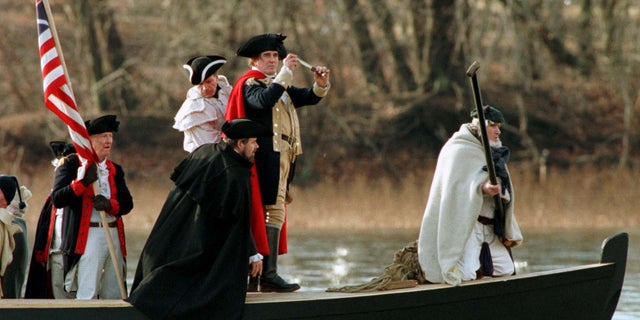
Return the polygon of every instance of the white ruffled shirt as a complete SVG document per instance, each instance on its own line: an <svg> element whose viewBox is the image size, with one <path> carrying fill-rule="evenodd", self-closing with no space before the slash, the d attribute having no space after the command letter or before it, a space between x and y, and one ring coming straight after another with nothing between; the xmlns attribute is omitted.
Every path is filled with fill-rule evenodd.
<svg viewBox="0 0 640 320"><path fill-rule="evenodd" d="M200 93L197 86L190 88L188 92L185 100L174 118L175 122L173 128L178 130L184 133L183 147L185 151L191 152L201 145L207 143L218 143L221 139L221 128L223 123L229 96L232 87L228 83L224 77L220 76L218 98L204 98Z"/></svg>
<svg viewBox="0 0 640 320"><path fill-rule="evenodd" d="M110 199L111 193L109 182L109 172L106 163L107 159L105 158L104 160L97 164L98 181L97 182L99 187L98 188L97 193L104 196L105 198ZM87 160L83 158L80 158L81 164L77 170L77 175L76 179L79 180L83 179L86 171ZM102 222L100 215L98 211L92 208L91 222ZM117 219L110 215L106 215L107 223L113 222Z"/></svg>

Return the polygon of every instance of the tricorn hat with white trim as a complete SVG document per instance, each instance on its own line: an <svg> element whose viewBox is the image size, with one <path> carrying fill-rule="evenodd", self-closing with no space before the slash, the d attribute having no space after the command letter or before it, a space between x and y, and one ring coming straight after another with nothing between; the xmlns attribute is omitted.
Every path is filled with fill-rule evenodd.
<svg viewBox="0 0 640 320"><path fill-rule="evenodd" d="M197 85L201 83L208 78L213 74L219 70L221 66L225 64L227 61L225 57L214 55L208 56L199 56L191 58L187 62L183 67L189 72L189 80L193 85Z"/></svg>

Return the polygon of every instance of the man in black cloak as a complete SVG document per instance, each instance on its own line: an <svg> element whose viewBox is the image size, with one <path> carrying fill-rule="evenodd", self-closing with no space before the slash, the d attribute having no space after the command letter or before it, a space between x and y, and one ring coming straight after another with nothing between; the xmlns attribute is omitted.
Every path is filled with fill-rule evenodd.
<svg viewBox="0 0 640 320"><path fill-rule="evenodd" d="M257 253L249 225L251 202L250 174L253 158L258 147L255 137L272 135L271 131L257 123L247 119L236 119L223 125L224 140L216 144L204 144L192 152L175 168L171 178L175 184L164 205L141 253L130 296L127 300L151 319L242 319L249 272L249 258ZM251 273L261 274L262 261L252 263Z"/></svg>
<svg viewBox="0 0 640 320"><path fill-rule="evenodd" d="M54 240L55 237L61 239L60 230L54 227L58 218L61 222L62 216L62 210L53 207L50 193L45 200L38 220L29 268L25 294L25 298L32 299L73 299L76 294L64 291L64 281L62 263L62 253L59 247L60 243ZM74 145L63 141L50 141L50 147L54 158L51 163L55 169L64 163L66 157L76 153Z"/></svg>

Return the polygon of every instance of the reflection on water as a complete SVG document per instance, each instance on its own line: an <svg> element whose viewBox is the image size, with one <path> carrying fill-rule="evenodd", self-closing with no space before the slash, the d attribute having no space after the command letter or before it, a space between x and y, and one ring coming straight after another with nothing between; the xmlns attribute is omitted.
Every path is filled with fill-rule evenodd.
<svg viewBox="0 0 640 320"><path fill-rule="evenodd" d="M311 233L305 232L305 234L292 234L289 245L290 253L280 258L280 273L289 279L301 283L304 291L325 290L326 288L368 282L372 278L382 274L384 267L392 262L395 251L399 250L417 238L417 232L405 233L339 233L333 232Z"/></svg>
<svg viewBox="0 0 640 320"><path fill-rule="evenodd" d="M294 231L289 238L289 253L279 257L279 273L287 280L300 283L303 291L323 291L328 288L365 283L383 273L385 267L393 261L394 253L416 239L419 232L310 232L298 233ZM605 238L621 230L556 230L552 232L537 230L524 230L525 240L522 246L514 249L513 253L519 273L528 273L599 262L602 242ZM637 251L640 246L640 228L624 230L630 235L630 243L626 275L622 295L613 319L617 320L640 319L640 256ZM145 234L129 232L128 237L129 264L128 281L131 284L137 263L137 258L146 238Z"/></svg>

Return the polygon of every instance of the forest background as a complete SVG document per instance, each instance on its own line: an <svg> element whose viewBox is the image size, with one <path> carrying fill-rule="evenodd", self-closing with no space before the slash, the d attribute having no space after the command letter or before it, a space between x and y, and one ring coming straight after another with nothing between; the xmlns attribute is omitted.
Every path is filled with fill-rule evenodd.
<svg viewBox="0 0 640 320"><path fill-rule="evenodd" d="M501 139L513 150L510 162L521 225L532 227L622 227L639 225L640 190L635 186L640 177L639 112L640 9L633 0L485 0L384 0L376 1L354 0L211 1L199 0L50 0L67 68L81 115L87 120L108 113L117 114L121 122L112 159L123 166L137 206L128 218L130 227L150 228L172 184L168 177L175 165L187 154L181 149L182 134L170 127L189 87L183 64L194 55L220 54L229 60L220 71L232 82L247 69L246 59L235 56L235 50L250 36L269 32L286 34L285 44L289 51L312 63L330 67L332 92L317 106L300 109L304 153L297 163L290 223L300 228L418 228L439 149L468 117L474 103L466 68L474 61L480 62L479 79L484 102L501 108L507 119ZM34 2L0 0L0 113L0 173L14 174L34 192L29 224L35 227L37 212L52 185L50 140L69 140L66 126L44 107ZM312 75L301 67L295 74L296 85L310 86Z"/></svg>

